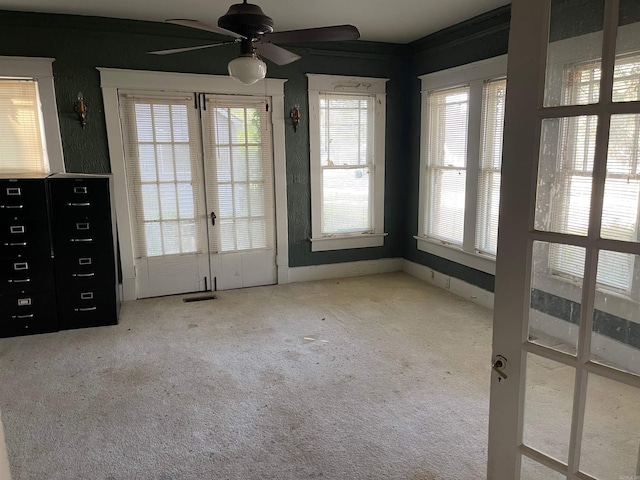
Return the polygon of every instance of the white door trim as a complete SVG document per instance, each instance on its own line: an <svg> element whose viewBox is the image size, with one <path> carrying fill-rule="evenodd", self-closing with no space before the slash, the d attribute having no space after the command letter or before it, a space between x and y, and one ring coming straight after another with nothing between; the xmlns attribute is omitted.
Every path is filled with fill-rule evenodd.
<svg viewBox="0 0 640 480"><path fill-rule="evenodd" d="M276 219L276 239L278 274L278 283L288 283L288 242L285 143L284 79L266 79L250 86L245 86L227 76L208 75L150 71L127 70L97 67L100 72L111 168L114 178L114 187L116 198L116 209L122 278L123 300L133 300L137 299L135 264L132 233L133 227L128 200L124 148L119 116L118 89L134 89L163 91L253 95L270 97L273 131L274 178Z"/></svg>
<svg viewBox="0 0 640 480"><path fill-rule="evenodd" d="M507 98L505 116L501 190L500 195L500 218L496 264L492 358L499 354L509 359L505 371L509 378L505 381L492 371L491 381L487 479L502 480L520 478L520 457L516 446L522 435L522 426L518 421L521 405L512 399L522 399L525 382L522 343L526 340L523 323L528 307L527 298L529 298L527 269L519 266L532 260L527 236L534 219L536 177L535 171L539 149L540 122L538 112L542 99L540 84L544 85L548 32L541 28L548 13L541 5L546 3L548 11L549 0L516 0L512 4L507 75ZM540 54L537 58L522 54L533 50Z"/></svg>

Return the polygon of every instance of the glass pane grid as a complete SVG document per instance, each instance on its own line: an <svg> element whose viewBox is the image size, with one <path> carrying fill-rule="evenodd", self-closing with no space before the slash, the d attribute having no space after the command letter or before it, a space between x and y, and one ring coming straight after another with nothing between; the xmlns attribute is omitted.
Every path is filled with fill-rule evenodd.
<svg viewBox="0 0 640 480"><path fill-rule="evenodd" d="M213 110L214 131L213 146L216 157L216 172L217 180L214 194L218 207L219 243L218 247L220 252L233 252L267 247L267 209L265 204L270 184L266 175L269 170L264 168L264 162L262 122L262 112L259 108L240 106L233 107L217 106Z"/></svg>
<svg viewBox="0 0 640 480"><path fill-rule="evenodd" d="M186 105L174 104L137 103L134 105L138 155L137 170L139 180L134 188L141 203L140 207L143 226L145 252L139 252L145 256L154 256L191 253L198 251L197 237L199 229L195 219L197 215L192 173L193 163L190 142L189 122Z"/></svg>

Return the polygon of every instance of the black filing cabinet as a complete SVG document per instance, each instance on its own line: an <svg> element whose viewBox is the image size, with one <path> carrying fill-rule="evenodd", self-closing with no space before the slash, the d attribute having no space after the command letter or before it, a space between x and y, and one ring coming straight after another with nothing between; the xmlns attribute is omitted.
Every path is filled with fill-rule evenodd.
<svg viewBox="0 0 640 480"><path fill-rule="evenodd" d="M0 180L0 337L49 332L65 329L116 324L118 315L117 280L115 257L115 228L114 211L111 194L111 177L107 175L85 175L69 174L33 175L23 174Z"/></svg>
<svg viewBox="0 0 640 480"><path fill-rule="evenodd" d="M117 286L115 265L113 211L110 192L111 188L110 176L99 176L63 174L55 174L48 178L50 200L52 240L55 259L55 277L57 297L58 318L62 329L116 324L118 312Z"/></svg>
<svg viewBox="0 0 640 480"><path fill-rule="evenodd" d="M10 178L0 179L0 337L49 332L58 330L56 298L52 248L49 224L47 184L44 175L32 175L24 174Z"/></svg>

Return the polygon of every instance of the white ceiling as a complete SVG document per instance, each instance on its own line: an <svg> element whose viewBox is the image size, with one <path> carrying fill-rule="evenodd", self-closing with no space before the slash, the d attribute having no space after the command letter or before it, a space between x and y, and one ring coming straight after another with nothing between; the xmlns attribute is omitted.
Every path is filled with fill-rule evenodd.
<svg viewBox="0 0 640 480"><path fill-rule="evenodd" d="M407 43L498 7L508 4L511 0L251 0L256 3L275 21L275 31L279 31L342 24L353 24L360 30L362 40L396 43ZM163 21L169 18L189 18L216 25L218 18L226 12L229 5L241 0L0 0L0 10L8 10L85 15L155 21Z"/></svg>

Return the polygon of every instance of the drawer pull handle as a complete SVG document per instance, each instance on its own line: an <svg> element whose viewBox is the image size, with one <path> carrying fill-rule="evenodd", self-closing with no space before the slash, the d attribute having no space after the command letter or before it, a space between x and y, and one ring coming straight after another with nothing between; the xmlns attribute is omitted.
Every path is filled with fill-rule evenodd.
<svg viewBox="0 0 640 480"><path fill-rule="evenodd" d="M0 205L0 208L9 209L23 209L24 207L24 206L20 204L21 205Z"/></svg>
<svg viewBox="0 0 640 480"><path fill-rule="evenodd" d="M82 278L87 277L91 277L95 276L95 273L93 272L89 273L73 273L72 276L74 277L78 277Z"/></svg>
<svg viewBox="0 0 640 480"><path fill-rule="evenodd" d="M21 188L19 187L10 187L6 188L6 194L9 196L20 196L21 194Z"/></svg>
<svg viewBox="0 0 640 480"><path fill-rule="evenodd" d="M87 192L87 187L85 186L80 187L76 186L73 190L73 193L78 194L86 194Z"/></svg>
<svg viewBox="0 0 640 480"><path fill-rule="evenodd" d="M79 312L86 312L98 310L96 306L92 306L94 307L89 307L75 308L74 311Z"/></svg>
<svg viewBox="0 0 640 480"><path fill-rule="evenodd" d="M86 243L91 242L94 240L91 238L74 238L70 239L71 242L80 243Z"/></svg>
<svg viewBox="0 0 640 480"><path fill-rule="evenodd" d="M25 314L23 315L18 315L13 317L13 318L20 319L24 319L33 318L34 316L34 314Z"/></svg>
<svg viewBox="0 0 640 480"><path fill-rule="evenodd" d="M20 262L18 263L14 263L14 270L16 271L23 270L27 270L29 269L28 262Z"/></svg>
<svg viewBox="0 0 640 480"><path fill-rule="evenodd" d="M91 203L89 202L69 202L68 201L67 206L78 207L87 207L91 206Z"/></svg>
<svg viewBox="0 0 640 480"><path fill-rule="evenodd" d="M10 279L9 278L8 283L27 283L31 281L30 278L26 278L24 279Z"/></svg>
<svg viewBox="0 0 640 480"><path fill-rule="evenodd" d="M10 233L13 234L24 234L25 232L25 227L21 225L17 226L13 225L15 226L10 226Z"/></svg>
<svg viewBox="0 0 640 480"><path fill-rule="evenodd" d="M27 246L27 242L11 242L7 243L4 243L5 246L12 246L10 247L17 246Z"/></svg>

